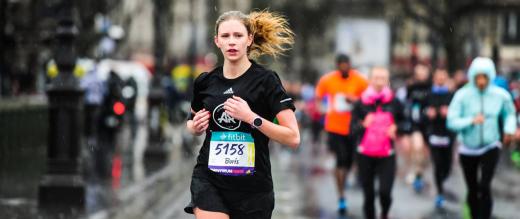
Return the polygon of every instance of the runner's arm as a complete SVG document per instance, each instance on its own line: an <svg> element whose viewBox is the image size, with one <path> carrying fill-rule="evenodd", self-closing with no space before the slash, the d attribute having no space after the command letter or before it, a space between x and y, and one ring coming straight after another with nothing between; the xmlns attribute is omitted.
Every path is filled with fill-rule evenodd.
<svg viewBox="0 0 520 219"><path fill-rule="evenodd" d="M361 102L359 101L357 102L356 102L351 113L350 130L351 136L353 136L353 138L356 138L355 142L359 142L359 140L360 136L364 133L365 129L364 125L363 127L363 122L367 114L363 112L362 107L363 107Z"/></svg>
<svg viewBox="0 0 520 219"><path fill-rule="evenodd" d="M296 118L294 112L290 109L284 109L277 113L276 117L280 125L278 125L259 116L251 110L247 102L241 98L236 96L231 97L224 104L224 108L231 117L238 119L252 125L255 119L260 117L262 120L262 125L258 129L268 137L280 143L288 146L292 148L297 148L300 142L300 134Z"/></svg>
<svg viewBox="0 0 520 219"><path fill-rule="evenodd" d="M298 126L295 114L291 109L286 109L279 112L276 117L279 124L276 124L263 118L262 119L262 125L257 129L260 131L271 139L280 143L288 146L295 149L299 146L300 142L300 135ZM255 116L249 121L250 125L256 117L256 113Z"/></svg>
<svg viewBox="0 0 520 219"><path fill-rule="evenodd" d="M455 95L448 108L447 123L447 127L453 131L458 132L463 130L473 125L473 123L474 117L468 116L463 117L462 114L463 107L462 106L462 100L463 96L462 93L458 92Z"/></svg>
<svg viewBox="0 0 520 219"><path fill-rule="evenodd" d="M516 123L515 108L512 99L509 95L504 95L506 100L505 99L504 105L501 112L501 116L504 122L504 126L503 129L505 134L512 135L516 132L517 127Z"/></svg>
<svg viewBox="0 0 520 219"><path fill-rule="evenodd" d="M210 114L208 110L203 109L197 112L195 112L192 108L191 111L190 118L189 118L186 124L187 129L194 135L199 136L203 134L207 129L209 126L209 120Z"/></svg>

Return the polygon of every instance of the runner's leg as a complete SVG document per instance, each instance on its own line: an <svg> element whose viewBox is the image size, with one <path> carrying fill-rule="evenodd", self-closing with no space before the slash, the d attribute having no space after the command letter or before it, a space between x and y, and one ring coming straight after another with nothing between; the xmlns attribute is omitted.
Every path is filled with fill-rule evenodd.
<svg viewBox="0 0 520 219"><path fill-rule="evenodd" d="M421 191L424 183L422 178L425 167L425 160L426 151L423 137L420 131L414 131L411 138L412 144L412 150L413 164L415 175L414 187L417 192Z"/></svg>
<svg viewBox="0 0 520 219"><path fill-rule="evenodd" d="M392 202L392 196L391 196L393 184L395 178L396 168L396 161L395 156L390 156L392 157L382 158L380 161L377 168L377 172L379 179L379 192L380 202L382 209L382 213L381 211L382 218L387 218Z"/></svg>
<svg viewBox="0 0 520 219"><path fill-rule="evenodd" d="M345 136L337 135L339 134L329 133L328 140L329 148L336 156L336 167L334 172L336 181L337 192L339 200L339 210L341 214L346 210L345 203L345 185L347 173L347 166L346 151L347 153L346 146L346 141Z"/></svg>
<svg viewBox="0 0 520 219"><path fill-rule="evenodd" d="M374 203L375 199L374 182L375 172L374 159L363 155L358 155L358 166L359 174L362 185L364 197L364 202L363 207L365 218L370 219L375 219L375 208Z"/></svg>
<svg viewBox="0 0 520 219"><path fill-rule="evenodd" d="M399 157L403 158L404 164L401 166L404 167L401 173L404 174L405 180L406 182L410 184L413 180L412 165L412 159L411 154L412 156L411 147L411 135L409 134L405 134L399 138L399 145L398 149Z"/></svg>
<svg viewBox="0 0 520 219"><path fill-rule="evenodd" d="M460 163L461 163L467 188L467 197L466 201L470 208L471 215L473 219L479 219L479 187L477 179L477 175L479 163L479 157L460 155Z"/></svg>
<svg viewBox="0 0 520 219"><path fill-rule="evenodd" d="M443 184L447 178L450 172L452 159L452 151L451 147L444 148L436 147L431 147L430 149L433 162L434 166L434 170L435 182L437 189L439 195L443 195L444 191Z"/></svg>
<svg viewBox="0 0 520 219"><path fill-rule="evenodd" d="M214 212L202 210L198 208L194 208L194 212L196 219L228 219L230 218L227 214L219 212Z"/></svg>
<svg viewBox="0 0 520 219"><path fill-rule="evenodd" d="M481 158L481 177L479 185L480 195L480 207L482 215L482 218L486 219L491 218L493 203L491 191L491 183L494 176L495 170L498 162L500 149L496 148L492 150L485 153Z"/></svg>

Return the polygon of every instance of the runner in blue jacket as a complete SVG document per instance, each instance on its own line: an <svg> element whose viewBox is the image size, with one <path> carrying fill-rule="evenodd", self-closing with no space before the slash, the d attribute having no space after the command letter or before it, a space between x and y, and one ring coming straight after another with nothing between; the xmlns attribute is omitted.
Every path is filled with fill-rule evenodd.
<svg viewBox="0 0 520 219"><path fill-rule="evenodd" d="M447 118L447 124L448 128L458 133L463 143L459 148L460 159L468 191L467 202L470 207L472 218L477 219L487 219L491 217L492 208L491 183L499 157L499 151L503 144L508 145L512 137L516 130L515 110L511 96L503 89L491 83L494 79L496 75L495 65L490 58L477 57L473 61L468 71L468 77L470 81L468 84L456 92L454 97L449 106ZM504 136L501 143L499 120L502 120Z"/></svg>

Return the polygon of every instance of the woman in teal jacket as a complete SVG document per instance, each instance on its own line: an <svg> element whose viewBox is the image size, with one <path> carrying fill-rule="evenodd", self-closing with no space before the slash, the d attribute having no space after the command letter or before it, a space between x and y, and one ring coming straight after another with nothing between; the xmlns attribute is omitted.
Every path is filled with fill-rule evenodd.
<svg viewBox="0 0 520 219"><path fill-rule="evenodd" d="M515 133L516 127L515 110L512 99L507 91L489 82L495 79L496 72L495 66L492 60L488 58L478 57L473 60L468 72L468 77L470 81L468 84L456 92L454 97L449 106L447 118L447 124L448 128L458 133L462 141L459 151L461 165L464 172L464 176L468 190L467 202L471 210L472 219L487 219L491 217L492 208L491 183L499 156L499 152L503 142L506 146L511 140L511 136ZM499 124L503 125L502 129L504 134L502 139Z"/></svg>

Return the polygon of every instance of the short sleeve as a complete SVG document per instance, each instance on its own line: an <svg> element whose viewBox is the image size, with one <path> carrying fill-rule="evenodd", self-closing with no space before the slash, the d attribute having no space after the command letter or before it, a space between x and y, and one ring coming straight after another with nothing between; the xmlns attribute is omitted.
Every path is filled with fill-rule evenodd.
<svg viewBox="0 0 520 219"><path fill-rule="evenodd" d="M266 100L269 105L270 110L273 116L275 116L281 111L286 109L290 109L295 111L294 100L289 96L284 88L278 75L274 72L270 72L265 81L264 82L264 86L266 93Z"/></svg>
<svg viewBox="0 0 520 219"><path fill-rule="evenodd" d="M193 97L191 103L191 109L192 109L196 112L201 110L203 107L202 97L200 94L201 90L204 88L203 83L208 74L209 73L205 72L201 74L195 79L193 89Z"/></svg>
<svg viewBox="0 0 520 219"><path fill-rule="evenodd" d="M357 95L360 96L361 96L364 91L365 91L368 86L368 82L363 76L359 75L357 76L359 77L358 84L358 89L359 87Z"/></svg>
<svg viewBox="0 0 520 219"><path fill-rule="evenodd" d="M316 97L320 99L323 98L326 92L326 84L325 77L321 77L316 86L315 93Z"/></svg>

